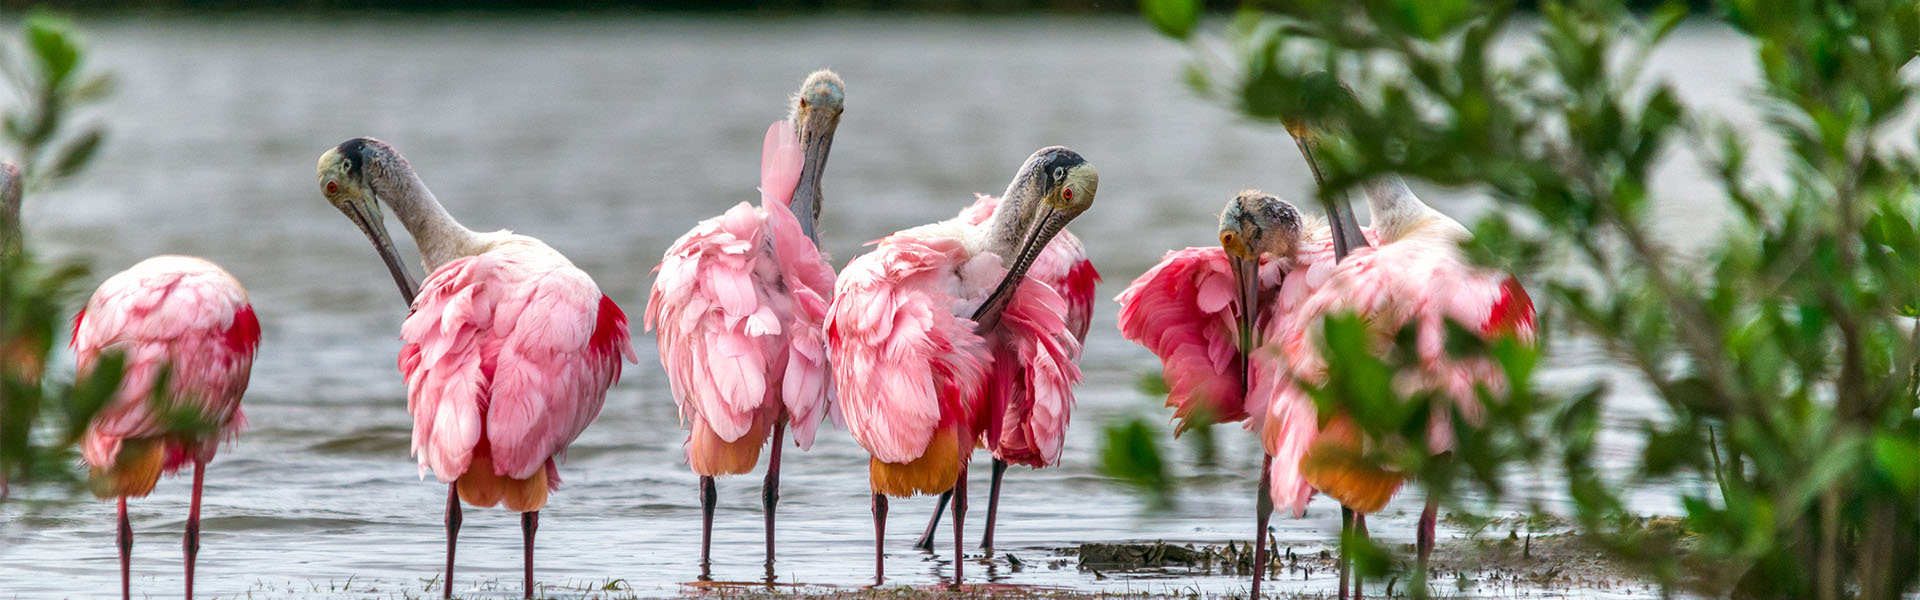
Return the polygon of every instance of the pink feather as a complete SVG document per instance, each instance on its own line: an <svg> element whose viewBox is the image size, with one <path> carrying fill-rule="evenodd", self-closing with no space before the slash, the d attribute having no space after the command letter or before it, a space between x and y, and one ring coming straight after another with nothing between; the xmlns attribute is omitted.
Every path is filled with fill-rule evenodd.
<svg viewBox="0 0 1920 600"><path fill-rule="evenodd" d="M240 283L217 265L199 258L160 255L141 262L103 282L76 319L71 343L80 373L90 372L107 351L124 352L125 373L118 391L89 424L80 444L84 460L93 467L111 469L124 440L167 435L158 419L161 399L150 394L164 371L167 376L169 401L181 403L217 425L217 433L198 439L167 438L165 472L174 472L190 460L211 461L221 440L230 439L243 428L246 420L240 404L247 386L260 335L259 323Z"/></svg>

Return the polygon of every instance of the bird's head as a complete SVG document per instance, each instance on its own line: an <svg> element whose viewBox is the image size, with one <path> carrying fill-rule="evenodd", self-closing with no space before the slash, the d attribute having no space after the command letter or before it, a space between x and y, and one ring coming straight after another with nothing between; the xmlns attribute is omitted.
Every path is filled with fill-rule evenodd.
<svg viewBox="0 0 1920 600"><path fill-rule="evenodd" d="M393 168L395 162L404 168L405 160L392 147L376 139L361 137L346 141L324 152L318 160L317 175L322 195L367 236L381 256L407 300L411 304L416 287L403 265L386 229L380 202L380 190L389 188L384 183L386 178L405 169Z"/></svg>
<svg viewBox="0 0 1920 600"><path fill-rule="evenodd" d="M1259 190L1250 189L1240 193L1228 202L1219 219L1219 241L1226 252L1239 259L1257 262L1262 254L1278 258L1292 257L1303 234L1303 223L1301 215L1294 205L1276 196Z"/></svg>
<svg viewBox="0 0 1920 600"><path fill-rule="evenodd" d="M999 249L1011 253L1001 258L1010 261L1008 273L973 316L982 330L989 329L996 323L1000 312L1011 299L1013 291L1039 254L1066 224L1090 208L1097 192L1099 172L1077 152L1062 146L1041 148L1031 155L1016 174L1001 205L1001 210L1016 206L1020 213L1017 217L1022 233L1009 249Z"/></svg>
<svg viewBox="0 0 1920 600"><path fill-rule="evenodd" d="M791 118L803 150L803 167L790 206L801 223L806 236L817 240L816 227L823 201L821 178L830 153L833 137L844 109L844 82L836 73L823 69L810 74L794 97Z"/></svg>

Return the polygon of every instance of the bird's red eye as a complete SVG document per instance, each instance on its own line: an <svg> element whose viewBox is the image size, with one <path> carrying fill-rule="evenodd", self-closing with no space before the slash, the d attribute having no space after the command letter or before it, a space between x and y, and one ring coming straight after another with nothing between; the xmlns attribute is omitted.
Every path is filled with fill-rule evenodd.
<svg viewBox="0 0 1920 600"><path fill-rule="evenodd" d="M325 189L326 193L331 194L337 193L338 189L338 183L330 181L325 184Z"/></svg>
<svg viewBox="0 0 1920 600"><path fill-rule="evenodd" d="M1070 188L1063 190L1062 195L1065 200L1071 201L1073 198L1073 192Z"/></svg>

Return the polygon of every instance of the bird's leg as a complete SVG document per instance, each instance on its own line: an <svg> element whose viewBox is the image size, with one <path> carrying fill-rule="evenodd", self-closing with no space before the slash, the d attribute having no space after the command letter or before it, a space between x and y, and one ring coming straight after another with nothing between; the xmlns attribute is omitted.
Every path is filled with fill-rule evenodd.
<svg viewBox="0 0 1920 600"><path fill-rule="evenodd" d="M954 494L952 504L955 554L953 558L954 572L954 585L957 589L964 581L963 573L964 557L964 539L963 532L966 509L967 493L966 489L968 468L966 461L967 457L963 456L956 480L953 487Z"/></svg>
<svg viewBox="0 0 1920 600"><path fill-rule="evenodd" d="M1429 497L1419 520L1416 543L1417 551L1417 564L1421 581L1425 582L1428 571L1429 557L1435 543L1436 535L1437 513L1438 503L1437 498Z"/></svg>
<svg viewBox="0 0 1920 600"><path fill-rule="evenodd" d="M454 576L455 553L457 537L462 521L462 513L456 484L450 482L445 518L445 525L447 533L447 556L445 573L446 577L443 588L443 598L452 598L451 592Z"/></svg>
<svg viewBox="0 0 1920 600"><path fill-rule="evenodd" d="M1352 530L1354 513L1351 509L1343 505L1341 509L1341 532L1338 559L1339 580L1337 597L1341 600L1347 600L1349 593L1348 583L1349 579L1350 566L1346 552L1346 541Z"/></svg>
<svg viewBox="0 0 1920 600"><path fill-rule="evenodd" d="M522 513L523 548L524 558L523 570L524 580L524 591L523 598L532 598L532 591L534 586L533 569L535 538L539 520L539 511L535 510Z"/></svg>
<svg viewBox="0 0 1920 600"><path fill-rule="evenodd" d="M1257 488L1256 511L1256 534L1252 585L1250 597L1254 600L1259 600L1261 587L1267 561L1266 531L1273 508L1269 483L1272 455L1263 453L1262 467Z"/></svg>
<svg viewBox="0 0 1920 600"><path fill-rule="evenodd" d="M710 552L713 518L717 502L717 487L713 476L700 476L700 498L703 515L701 565L701 579L706 580L710 578Z"/></svg>
<svg viewBox="0 0 1920 600"><path fill-rule="evenodd" d="M1365 514L1356 512L1353 518L1355 538L1359 540L1368 540L1368 535L1365 520ZM1353 566L1354 598L1358 600L1364 597L1364 590L1362 576L1357 563Z"/></svg>
<svg viewBox="0 0 1920 600"><path fill-rule="evenodd" d="M951 490L941 494L936 501L936 507L922 535L914 544L915 549L932 553L935 536L941 517L953 495Z"/></svg>
<svg viewBox="0 0 1920 600"><path fill-rule="evenodd" d="M205 465L204 461L196 459L194 463L194 471L189 516L183 541L185 580L185 598L189 600L193 598L194 577L196 559L199 548L200 514Z"/></svg>
<svg viewBox="0 0 1920 600"><path fill-rule="evenodd" d="M877 492L872 497L872 511L874 519L875 535L875 586L884 584L884 553L883 548L885 525L888 503L886 496Z"/></svg>
<svg viewBox="0 0 1920 600"><path fill-rule="evenodd" d="M775 555L775 522L776 508L779 498L779 476L781 465L783 435L786 423L784 417L775 421L772 436L772 447L767 474L763 486L763 501L765 525L766 561L770 578Z"/></svg>
<svg viewBox="0 0 1920 600"><path fill-rule="evenodd" d="M123 600L130 600L130 557L133 541L133 537L127 510L127 498L123 496L118 499L118 528L116 540L119 551L122 582Z"/></svg>
<svg viewBox="0 0 1920 600"><path fill-rule="evenodd" d="M985 530L981 547L988 557L992 557L993 539L996 523L998 501L1003 474L1008 467L1008 463L996 457L992 464L992 469L988 512L985 524Z"/></svg>

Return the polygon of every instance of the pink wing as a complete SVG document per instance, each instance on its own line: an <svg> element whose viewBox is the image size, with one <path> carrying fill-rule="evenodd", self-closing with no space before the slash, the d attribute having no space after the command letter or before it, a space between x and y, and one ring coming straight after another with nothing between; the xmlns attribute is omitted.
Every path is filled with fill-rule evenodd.
<svg viewBox="0 0 1920 600"><path fill-rule="evenodd" d="M1271 378L1274 397L1263 438L1275 459L1272 480L1274 500L1285 509L1303 510L1309 491L1298 470L1298 461L1317 432L1317 414L1302 384L1324 382L1326 365L1320 350L1320 321L1329 314L1354 313L1367 320L1383 349L1403 326L1413 324L1422 368L1395 378L1394 385L1403 393L1434 389L1445 393L1472 420L1483 412L1476 389L1485 385L1497 391L1506 385L1497 364L1483 357L1455 358L1445 352L1445 324L1449 319L1478 329L1485 337L1512 335L1530 344L1534 338L1532 305L1523 288L1511 276L1468 266L1452 240L1410 238L1373 249L1361 249L1337 266L1305 265L1303 281L1309 288L1287 318L1276 320L1268 330L1282 350L1270 368L1279 374ZM1443 412L1434 413L1429 434L1430 452L1444 452L1451 447L1450 421Z"/></svg>
<svg viewBox="0 0 1920 600"><path fill-rule="evenodd" d="M1162 261L1137 279L1115 299L1121 304L1119 327L1124 337L1144 346L1162 359L1164 378L1170 390L1166 405L1175 409L1176 434L1190 427L1189 419L1204 414L1207 422L1236 422L1246 419L1236 336L1241 308L1234 274L1225 251L1217 246L1169 252Z"/></svg>
<svg viewBox="0 0 1920 600"><path fill-rule="evenodd" d="M791 122L783 120L774 122L767 131L763 143L760 179L760 189L763 206L788 206L800 178L804 163L803 150Z"/></svg>
<svg viewBox="0 0 1920 600"><path fill-rule="evenodd" d="M546 245L524 239L445 264L428 277L403 328L399 366L408 383L410 413L414 416L413 453L444 482L451 482L467 470L482 435L486 436L496 475L524 480L561 453L598 415L609 387L619 378L623 360L635 360L624 314L587 276Z"/></svg>
<svg viewBox="0 0 1920 600"><path fill-rule="evenodd" d="M1081 350L1078 338L1067 334L1068 303L1054 288L1030 276L1023 281L1002 316L999 329L988 335L993 357L988 384L988 422L984 431L987 446L1000 460L1039 468L1054 464L1059 459L1074 402L1073 387L1083 376L1075 363Z"/></svg>
<svg viewBox="0 0 1920 600"><path fill-rule="evenodd" d="M170 442L165 469L171 472L193 457L210 461L220 439L232 438L246 423L240 404L248 383L260 333L259 323L239 282L212 262L190 257L159 255L105 280L76 319L71 343L80 373L92 370L104 351L125 352L125 371L121 386L107 406L93 418L81 443L84 460L94 467L110 468L123 440L163 434L156 411L163 410L149 394L165 370L172 396L220 426L216 437L179 444Z"/></svg>
<svg viewBox="0 0 1920 600"><path fill-rule="evenodd" d="M967 260L959 238L923 239L897 233L881 241L875 251L853 259L841 273L826 324L833 376L848 428L855 440L879 460L894 463L907 463L921 456L937 429L958 422L972 426L980 410L980 391L988 358L983 340L972 332L973 322L953 314L959 282L954 270Z"/></svg>

